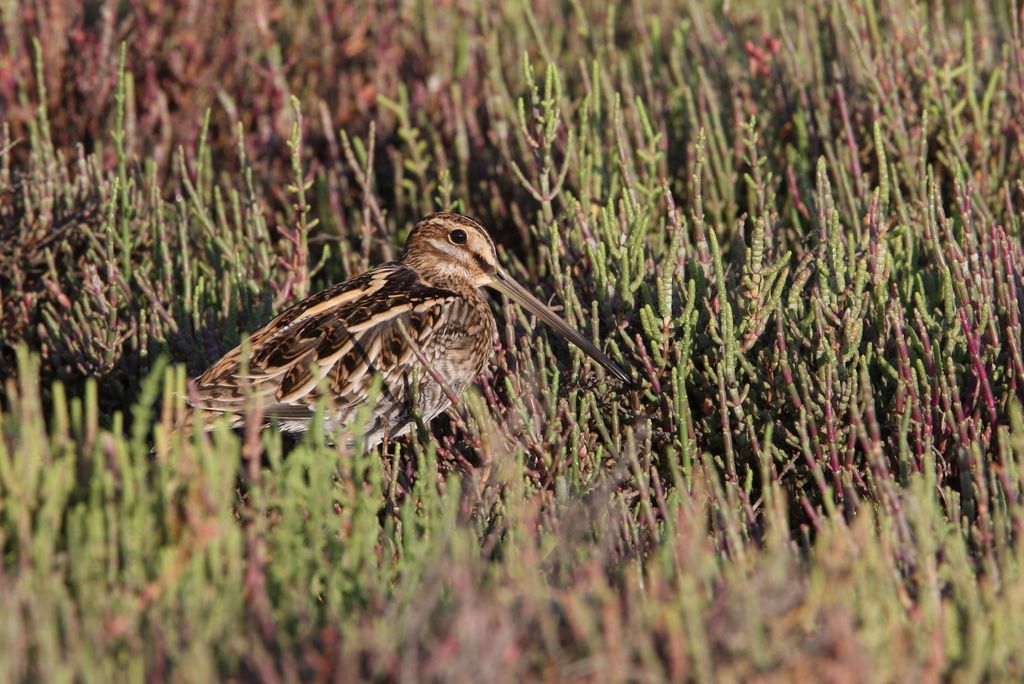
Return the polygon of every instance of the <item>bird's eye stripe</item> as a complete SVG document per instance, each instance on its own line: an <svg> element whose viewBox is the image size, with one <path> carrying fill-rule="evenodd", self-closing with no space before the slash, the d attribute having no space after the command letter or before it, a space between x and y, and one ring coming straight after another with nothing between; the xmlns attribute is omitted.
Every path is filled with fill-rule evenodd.
<svg viewBox="0 0 1024 684"><path fill-rule="evenodd" d="M476 252L472 252L472 256L479 268L485 273L489 274L493 273L494 267L482 256Z"/></svg>
<svg viewBox="0 0 1024 684"><path fill-rule="evenodd" d="M454 244L465 244L467 240L467 235L465 231L461 229L454 229L449 234L449 240Z"/></svg>

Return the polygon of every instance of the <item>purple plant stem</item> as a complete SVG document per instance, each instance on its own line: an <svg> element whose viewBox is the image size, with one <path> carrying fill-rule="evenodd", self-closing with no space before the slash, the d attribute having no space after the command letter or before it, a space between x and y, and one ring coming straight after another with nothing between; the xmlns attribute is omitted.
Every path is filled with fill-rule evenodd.
<svg viewBox="0 0 1024 684"><path fill-rule="evenodd" d="M987 409L990 422L990 428L995 426L998 422L995 401L984 362L980 354L978 340L971 328L966 311L962 306L959 310L960 319L967 338L968 348L971 356L976 378L980 384L982 393Z"/></svg>

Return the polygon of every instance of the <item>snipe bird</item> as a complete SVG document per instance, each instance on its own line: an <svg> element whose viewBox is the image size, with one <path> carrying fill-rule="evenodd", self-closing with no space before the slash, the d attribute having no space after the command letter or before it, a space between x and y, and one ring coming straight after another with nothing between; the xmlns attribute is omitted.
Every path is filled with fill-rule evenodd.
<svg viewBox="0 0 1024 684"><path fill-rule="evenodd" d="M506 294L589 355L618 379L629 383L628 377L611 359L510 277L497 261L494 243L481 225L463 215L437 212L422 219L409 234L402 258L377 267L291 305L249 337L247 344L229 351L197 379L189 410L201 409L205 428L213 427L211 418L226 413L234 427L244 424L244 413L257 401L262 407L266 425L276 422L283 431L298 432L308 430L319 398L324 397L329 430L344 428L367 401L375 377L380 376L383 384L366 423L365 449L409 432L417 415L426 423L451 406L451 397L461 395L482 370L493 352L497 329L489 304L479 289L485 285Z"/></svg>

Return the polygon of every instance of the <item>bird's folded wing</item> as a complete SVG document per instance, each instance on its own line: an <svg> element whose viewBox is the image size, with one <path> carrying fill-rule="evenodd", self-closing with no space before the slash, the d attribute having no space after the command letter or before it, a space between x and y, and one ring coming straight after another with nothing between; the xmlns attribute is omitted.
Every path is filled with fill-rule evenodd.
<svg viewBox="0 0 1024 684"><path fill-rule="evenodd" d="M259 401L269 416L290 420L306 420L322 393L336 411L358 405L366 396L376 374L383 376L385 394L403 391L403 379L416 359L415 351L446 318L446 307L456 295L449 291L427 285L414 271L397 262L383 265L289 307L248 339L247 358L243 358L241 345L227 354L197 380L198 398L194 406L218 413L243 413L248 401Z"/></svg>

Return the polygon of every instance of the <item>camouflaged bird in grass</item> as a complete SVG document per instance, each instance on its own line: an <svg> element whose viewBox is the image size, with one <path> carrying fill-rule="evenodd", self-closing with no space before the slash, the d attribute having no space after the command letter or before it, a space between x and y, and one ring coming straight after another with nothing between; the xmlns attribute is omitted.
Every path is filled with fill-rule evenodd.
<svg viewBox="0 0 1024 684"><path fill-rule="evenodd" d="M453 213L436 213L421 220L409 235L403 259L383 264L292 305L205 371L198 379L190 404L204 413L203 423L208 429L217 415L230 415L232 426L240 426L254 402L261 407L266 424L277 423L283 431L302 432L309 428L317 402L324 397L328 432L346 427L367 400L375 377L381 376L382 389L367 423L366 448L409 432L416 417L427 423L442 412L476 379L494 350L497 329L490 307L480 288L487 285L511 297L585 352L617 378L628 383L628 377L610 358L512 279L498 264L494 244L483 227L469 218Z"/></svg>

